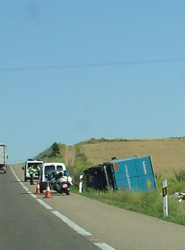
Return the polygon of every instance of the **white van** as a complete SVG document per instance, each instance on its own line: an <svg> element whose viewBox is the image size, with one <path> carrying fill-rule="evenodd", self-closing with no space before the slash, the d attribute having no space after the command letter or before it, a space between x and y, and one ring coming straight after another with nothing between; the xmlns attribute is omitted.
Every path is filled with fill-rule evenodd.
<svg viewBox="0 0 185 250"><path fill-rule="evenodd" d="M40 191L42 194L44 189L45 191L46 187L46 183L48 180L48 175L50 175L55 171L66 171L66 167L64 163L52 162L50 163L43 163L41 167L42 167L41 170L39 179Z"/></svg>
<svg viewBox="0 0 185 250"><path fill-rule="evenodd" d="M31 167L32 165L35 170L35 172L33 176L34 179L38 179L38 173L36 169L37 169L37 166L42 164L44 162L40 159L28 159L25 163L25 164L22 168L24 171L24 179L25 183L28 179L30 179L29 169L30 165Z"/></svg>

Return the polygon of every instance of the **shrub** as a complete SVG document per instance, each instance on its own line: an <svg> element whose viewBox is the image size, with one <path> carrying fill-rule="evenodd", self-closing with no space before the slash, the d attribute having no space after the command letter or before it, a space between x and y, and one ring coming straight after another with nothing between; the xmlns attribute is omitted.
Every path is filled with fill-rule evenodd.
<svg viewBox="0 0 185 250"><path fill-rule="evenodd" d="M177 181L184 181L185 179L185 170L181 169L183 170L177 171L179 172L175 171L174 170L174 174Z"/></svg>

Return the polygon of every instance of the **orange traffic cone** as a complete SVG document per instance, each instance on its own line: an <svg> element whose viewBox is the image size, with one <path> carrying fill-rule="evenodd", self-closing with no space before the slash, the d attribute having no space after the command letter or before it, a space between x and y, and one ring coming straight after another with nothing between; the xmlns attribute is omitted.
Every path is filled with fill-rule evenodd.
<svg viewBox="0 0 185 250"><path fill-rule="evenodd" d="M50 187L49 182L46 182L46 189L45 198L50 198L51 196L50 191Z"/></svg>
<svg viewBox="0 0 185 250"><path fill-rule="evenodd" d="M38 181L37 183L36 194L40 194L40 186Z"/></svg>

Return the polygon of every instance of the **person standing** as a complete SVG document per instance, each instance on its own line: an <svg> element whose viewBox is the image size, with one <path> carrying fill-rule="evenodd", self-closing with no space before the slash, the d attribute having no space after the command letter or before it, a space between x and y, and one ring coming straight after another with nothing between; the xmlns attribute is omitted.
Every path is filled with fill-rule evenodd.
<svg viewBox="0 0 185 250"><path fill-rule="evenodd" d="M41 167L41 164L38 164L36 170L37 168L38 175L38 179L39 179Z"/></svg>
<svg viewBox="0 0 185 250"><path fill-rule="evenodd" d="M33 183L33 179L34 169L32 165L29 167L30 181L30 185L31 185L35 184Z"/></svg>

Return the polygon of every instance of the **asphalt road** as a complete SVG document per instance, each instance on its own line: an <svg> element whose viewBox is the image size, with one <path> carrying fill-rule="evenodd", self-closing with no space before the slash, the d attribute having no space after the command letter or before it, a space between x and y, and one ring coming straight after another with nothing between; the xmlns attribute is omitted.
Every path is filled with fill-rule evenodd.
<svg viewBox="0 0 185 250"><path fill-rule="evenodd" d="M34 195L36 189L36 185L30 187L29 182L23 182L23 172L20 166L11 166L16 176L12 175L10 168L5 176L0 174L0 194L3 198L0 197L0 201L3 205L3 207L0 206L0 229L2 224L6 225L7 229L5 229L9 236L3 240L4 244L10 244L14 245L11 239L15 235L19 245L18 249L35 249L37 248L25 248L28 246L35 246L34 241L39 247L38 249L96 249L96 246L104 250L109 250L113 249L120 250L180 250L185 249L183 238L185 234L185 227L133 212L121 209L75 194L68 196L61 195L51 191L51 198L45 198L43 194ZM24 240L24 248L20 248L21 244L19 239L23 240L24 230L26 232L28 244ZM63 248L51 243L55 241L65 244ZM2 231L0 231L0 238L2 238ZM11 248L0 248L1 249L17 249ZM76 246L72 246L73 242L75 242ZM19 216L19 220L14 218ZM55 229L57 234L53 233ZM9 219L5 218L9 215ZM27 217L31 218L28 221ZM51 230L48 227L50 224ZM65 225L67 222L68 226Z"/></svg>
<svg viewBox="0 0 185 250"><path fill-rule="evenodd" d="M8 173L0 175L0 250L33 250L66 249L64 250L70 249L72 250L77 249L81 250L82 249L92 250L99 249L84 237L78 234L53 214L42 206L25 190L15 178L10 169L6 172Z"/></svg>

